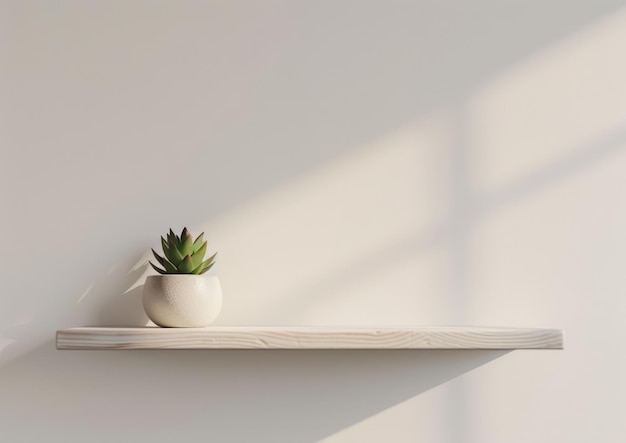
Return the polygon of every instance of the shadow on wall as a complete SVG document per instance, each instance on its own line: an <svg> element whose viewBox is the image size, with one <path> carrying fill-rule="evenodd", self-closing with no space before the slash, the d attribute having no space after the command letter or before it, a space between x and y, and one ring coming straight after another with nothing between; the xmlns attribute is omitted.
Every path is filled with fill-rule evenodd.
<svg viewBox="0 0 626 443"><path fill-rule="evenodd" d="M206 438L212 441L232 441L311 442L316 441L506 354L509 351L269 351L265 350L223 351L56 351L51 341L26 356L4 367L0 386L4 393L10 380L11 388L20 394L9 402L3 401L0 406L0 416L13 423L15 441L32 441L36 435L59 432L58 423L68 422L62 436L70 441L102 441L109 439L162 442L175 441L183 432L186 439ZM31 426L31 416L38 416L37 427Z"/></svg>
<svg viewBox="0 0 626 443"><path fill-rule="evenodd" d="M95 279L76 302L76 306L64 320L64 323L72 325L125 326L145 326L149 320L143 309L142 302L143 283L148 272L148 265L145 251L141 250L134 253L112 266Z"/></svg>

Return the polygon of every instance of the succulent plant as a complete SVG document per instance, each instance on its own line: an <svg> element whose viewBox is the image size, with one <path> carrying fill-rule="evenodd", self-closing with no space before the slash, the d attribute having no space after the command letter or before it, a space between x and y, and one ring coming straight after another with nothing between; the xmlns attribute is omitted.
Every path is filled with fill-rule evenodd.
<svg viewBox="0 0 626 443"><path fill-rule="evenodd" d="M150 265L161 274L203 274L213 266L217 252L204 261L207 247L207 242L203 240L203 232L194 240L186 226L179 237L171 229L167 235L167 240L161 237L161 240L164 256L161 256L151 249L156 259L164 269L161 269L150 261Z"/></svg>

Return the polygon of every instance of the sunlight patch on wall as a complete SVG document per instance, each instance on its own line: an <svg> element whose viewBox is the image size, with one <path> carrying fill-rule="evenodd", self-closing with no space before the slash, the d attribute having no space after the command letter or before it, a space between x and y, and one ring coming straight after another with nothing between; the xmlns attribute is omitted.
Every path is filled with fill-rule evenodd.
<svg viewBox="0 0 626 443"><path fill-rule="evenodd" d="M546 189L489 215L478 225L472 243L475 252L471 312L473 321L507 324L521 324L541 326L552 324L562 327L562 312L575 298L580 309L578 315L580 319L585 319L602 298L611 294L610 281L606 276L598 278L598 267L605 269L621 262L626 239L622 228L626 220L626 208L622 203L626 180L623 170L626 165L626 139L611 156L586 165L575 174L564 178L556 176L554 183ZM599 283L608 287L604 290L595 289Z"/></svg>
<svg viewBox="0 0 626 443"><path fill-rule="evenodd" d="M622 57L626 43L626 11L622 11L530 59L484 87L471 98L469 109L469 132L471 143L472 174L480 190L493 191L533 174L537 169L558 161L564 156L586 148L601 138L623 128L626 122L626 63Z"/></svg>
<svg viewBox="0 0 626 443"><path fill-rule="evenodd" d="M590 296L582 288L587 269L577 269L585 260L587 246L580 239L599 239L603 225L616 216L611 210L623 197L620 190L626 186L623 171L626 134L626 63L620 55L626 45L626 11L622 11L538 55L473 95L468 111L468 141L471 176L477 187L475 204L482 205L471 242L472 254L472 301L467 310L473 321L506 324L546 325L558 318L565 293L585 299Z"/></svg>
<svg viewBox="0 0 626 443"><path fill-rule="evenodd" d="M449 128L446 113L440 113L344 156L325 166L295 180L195 229L207 231L219 253L219 273L225 292L224 309L219 321L227 323L240 321L286 323L301 321L315 323L325 319L342 317L344 321L361 323L402 320L407 323L418 311L412 303L406 304L408 298L427 294L430 301L445 290L445 261L438 258L424 259L421 255L430 253L437 233L435 227L441 224L449 209Z"/></svg>

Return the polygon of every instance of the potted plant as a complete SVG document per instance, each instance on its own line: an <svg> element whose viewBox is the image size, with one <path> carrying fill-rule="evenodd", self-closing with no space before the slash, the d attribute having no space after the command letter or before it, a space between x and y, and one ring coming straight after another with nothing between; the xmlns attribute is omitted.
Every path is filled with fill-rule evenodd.
<svg viewBox="0 0 626 443"><path fill-rule="evenodd" d="M163 327L205 327L215 320L221 309L222 301L222 293L219 281L216 276L208 276L202 275L214 265L217 252L204 261L207 248L207 242L203 240L204 233L200 234L195 240L185 227L179 237L171 229L165 238L161 237L163 257L152 249L154 256L162 268L149 261L151 266L161 275L147 276L143 292L143 306L148 317L157 325Z"/></svg>

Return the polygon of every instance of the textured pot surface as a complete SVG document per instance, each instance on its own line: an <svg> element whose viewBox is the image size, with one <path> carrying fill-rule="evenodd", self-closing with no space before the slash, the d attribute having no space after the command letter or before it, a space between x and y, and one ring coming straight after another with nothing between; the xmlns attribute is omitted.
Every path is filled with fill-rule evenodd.
<svg viewBox="0 0 626 443"><path fill-rule="evenodd" d="M222 304L222 292L218 277L210 276L179 274L169 274L167 275L148 276L145 283L143 293L143 303L144 309L149 318L156 324L163 327L204 327L209 325L219 314Z"/></svg>

